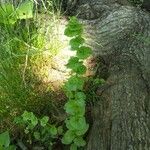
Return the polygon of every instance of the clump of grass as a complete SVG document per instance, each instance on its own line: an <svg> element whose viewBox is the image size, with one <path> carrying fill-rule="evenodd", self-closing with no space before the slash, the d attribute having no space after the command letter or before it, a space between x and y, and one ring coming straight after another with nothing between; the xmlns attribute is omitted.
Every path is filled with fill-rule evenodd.
<svg viewBox="0 0 150 150"><path fill-rule="evenodd" d="M42 78L46 78L47 74L47 66L51 67L50 66L53 55L54 57L64 46L59 39L58 32L58 27L60 15L60 8L61 4L60 1L52 1L48 0L45 2L41 0L42 6L40 13L38 13L38 5L35 5L34 16L30 19L17 20L15 24L12 25L0 23L0 29L1 33L0 38L0 91L0 124L3 124L7 117L10 122L8 120L8 126L11 121L16 115L21 113L25 110L32 111L36 113L43 110L45 106L49 106L49 112L51 109L51 96L47 92L51 93L50 88L47 87L51 85L44 85L42 82Z"/></svg>

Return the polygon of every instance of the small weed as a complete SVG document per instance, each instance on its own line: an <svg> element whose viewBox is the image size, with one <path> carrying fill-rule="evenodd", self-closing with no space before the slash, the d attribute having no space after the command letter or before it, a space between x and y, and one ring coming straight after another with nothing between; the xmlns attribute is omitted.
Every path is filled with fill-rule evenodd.
<svg viewBox="0 0 150 150"><path fill-rule="evenodd" d="M24 130L24 132L27 136L27 140L26 140L28 144L33 144L35 142L38 144L36 145L41 145L50 149L51 149L55 141L58 137L60 135L63 133L63 130L61 126L60 125L57 129L55 125L49 124L49 117L47 116L45 116L41 118L37 118L33 113L34 112L29 112L25 111L20 117L16 117L14 121L14 122L20 126L22 126Z"/></svg>

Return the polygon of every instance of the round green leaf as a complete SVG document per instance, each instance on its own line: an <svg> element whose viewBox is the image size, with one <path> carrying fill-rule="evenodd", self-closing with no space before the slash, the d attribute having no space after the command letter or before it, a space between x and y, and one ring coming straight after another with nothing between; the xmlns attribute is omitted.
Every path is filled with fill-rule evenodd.
<svg viewBox="0 0 150 150"><path fill-rule="evenodd" d="M85 134L89 128L89 125L87 124L83 126L85 127L78 130L76 130L76 135L80 136Z"/></svg>
<svg viewBox="0 0 150 150"><path fill-rule="evenodd" d="M71 57L69 60L67 65L66 66L71 69L78 74L84 74L86 72L86 68L83 64L83 61L80 61L80 63L78 57Z"/></svg>
<svg viewBox="0 0 150 150"><path fill-rule="evenodd" d="M38 124L38 119L37 118L33 116L32 118L31 116L31 122L34 127Z"/></svg>
<svg viewBox="0 0 150 150"><path fill-rule="evenodd" d="M0 146L4 147L2 146L7 147L8 147L10 143L10 139L9 132L7 131L5 132L0 134Z"/></svg>
<svg viewBox="0 0 150 150"><path fill-rule="evenodd" d="M24 111L24 113L22 115L24 121L26 121L30 120L31 113L26 111Z"/></svg>
<svg viewBox="0 0 150 150"><path fill-rule="evenodd" d="M65 90L69 91L73 91L82 90L84 85L84 79L80 77L74 76L72 76L72 78L71 76L65 84L65 87L64 85Z"/></svg>
<svg viewBox="0 0 150 150"><path fill-rule="evenodd" d="M73 116L71 117L65 121L66 125L69 130L71 130L75 131L76 135L80 135L78 136L85 134L88 129L89 126L86 122L85 117L75 116Z"/></svg>
<svg viewBox="0 0 150 150"><path fill-rule="evenodd" d="M75 99L79 101L85 101L86 99L86 94L85 96L84 92L77 92L75 95Z"/></svg>
<svg viewBox="0 0 150 150"><path fill-rule="evenodd" d="M38 121L37 117L32 113L34 112L30 112L24 111L23 115L22 113L23 121L24 121L30 125L28 126L32 126L33 129L38 123ZM29 124L29 120L30 122L32 124Z"/></svg>
<svg viewBox="0 0 150 150"><path fill-rule="evenodd" d="M86 124L85 118L84 117L80 117L74 116L76 117L72 117L70 120L70 123L72 127L76 130L82 129L85 128Z"/></svg>
<svg viewBox="0 0 150 150"><path fill-rule="evenodd" d="M81 25L76 17L71 17L67 26L66 27L64 34L69 37L78 36L76 35L81 35L83 31L82 23Z"/></svg>
<svg viewBox="0 0 150 150"><path fill-rule="evenodd" d="M68 144L66 145L71 144L75 137L74 131L68 130L64 135L62 139L62 143L64 144Z"/></svg>
<svg viewBox="0 0 150 150"><path fill-rule="evenodd" d="M84 137L78 137L74 139L75 146L76 144L78 147L82 147L86 145L86 141L82 138Z"/></svg>
<svg viewBox="0 0 150 150"><path fill-rule="evenodd" d="M49 120L49 117L48 116L44 116L40 121L40 123L42 127L46 126Z"/></svg>
<svg viewBox="0 0 150 150"><path fill-rule="evenodd" d="M16 10L16 12L18 19L26 19L33 18L33 1L29 0L27 0L20 5L18 7Z"/></svg>
<svg viewBox="0 0 150 150"><path fill-rule="evenodd" d="M59 135L62 135L63 133L63 127L61 126L60 125L57 129Z"/></svg>
<svg viewBox="0 0 150 150"><path fill-rule="evenodd" d="M74 37L72 36L80 35L81 34L83 30L80 26L76 25L71 25L73 26L69 26L65 29L65 33L64 34L69 37Z"/></svg>
<svg viewBox="0 0 150 150"><path fill-rule="evenodd" d="M71 50L77 50L79 47L80 46L86 41L80 36L78 36L70 40L69 44L71 45Z"/></svg>
<svg viewBox="0 0 150 150"><path fill-rule="evenodd" d="M57 131L56 127L52 125L50 128L50 134L53 136L57 135Z"/></svg>
<svg viewBox="0 0 150 150"><path fill-rule="evenodd" d="M77 51L77 57L80 59L85 59L89 57L92 53L91 48L85 46L81 46Z"/></svg>
<svg viewBox="0 0 150 150"><path fill-rule="evenodd" d="M80 75L85 74L87 69L86 68L81 61L77 66L77 67L74 71L78 74Z"/></svg>
<svg viewBox="0 0 150 150"><path fill-rule="evenodd" d="M85 113L85 103L80 103L80 101L71 100L69 101L65 104L65 109L68 114L73 115L83 116Z"/></svg>
<svg viewBox="0 0 150 150"><path fill-rule="evenodd" d="M66 66L71 69L72 69L76 68L76 64L80 63L79 62L79 58L77 57L71 57L68 62Z"/></svg>

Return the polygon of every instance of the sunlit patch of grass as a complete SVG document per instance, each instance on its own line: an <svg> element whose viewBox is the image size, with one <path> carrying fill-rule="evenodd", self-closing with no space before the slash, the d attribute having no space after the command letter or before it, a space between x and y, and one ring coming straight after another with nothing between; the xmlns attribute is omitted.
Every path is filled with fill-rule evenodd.
<svg viewBox="0 0 150 150"><path fill-rule="evenodd" d="M66 45L62 38L63 30L60 26L60 11L56 11L51 2L44 11L42 11L38 14L37 12L33 19L25 20L18 21L15 25L11 26L6 26L2 24L0 26L1 35L0 36L0 104L0 129L8 127L3 125L4 123L11 126L13 118L17 115L22 113L25 109L37 113L46 113L50 114L53 108L54 108L52 103L54 95L55 95L51 89L51 85L48 79L49 73L49 69L53 67L54 62L52 61L54 56L61 52L61 51Z"/></svg>

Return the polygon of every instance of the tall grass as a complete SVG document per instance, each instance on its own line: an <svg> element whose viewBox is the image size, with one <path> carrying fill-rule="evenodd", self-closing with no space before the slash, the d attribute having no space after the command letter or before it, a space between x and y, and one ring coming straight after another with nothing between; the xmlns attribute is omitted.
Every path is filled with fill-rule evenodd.
<svg viewBox="0 0 150 150"><path fill-rule="evenodd" d="M44 62L50 62L52 57L58 53L61 49L63 47L62 43L58 38L57 27L59 22L61 3L60 1L50 0L45 1L41 0L42 5L39 6L35 0L34 17L30 19L19 20L13 25L0 24L0 33L1 31L0 40L0 124L2 125L7 118L12 119L19 113L25 110L33 111L37 112L43 109L51 103L50 100L51 98L48 96L43 96L43 94L48 88L47 86L39 89L42 90L41 94L37 88L41 83L41 79L39 78L44 78L45 74L44 70L40 64L48 65ZM46 52L49 55L45 55ZM40 10L40 14L38 13Z"/></svg>

